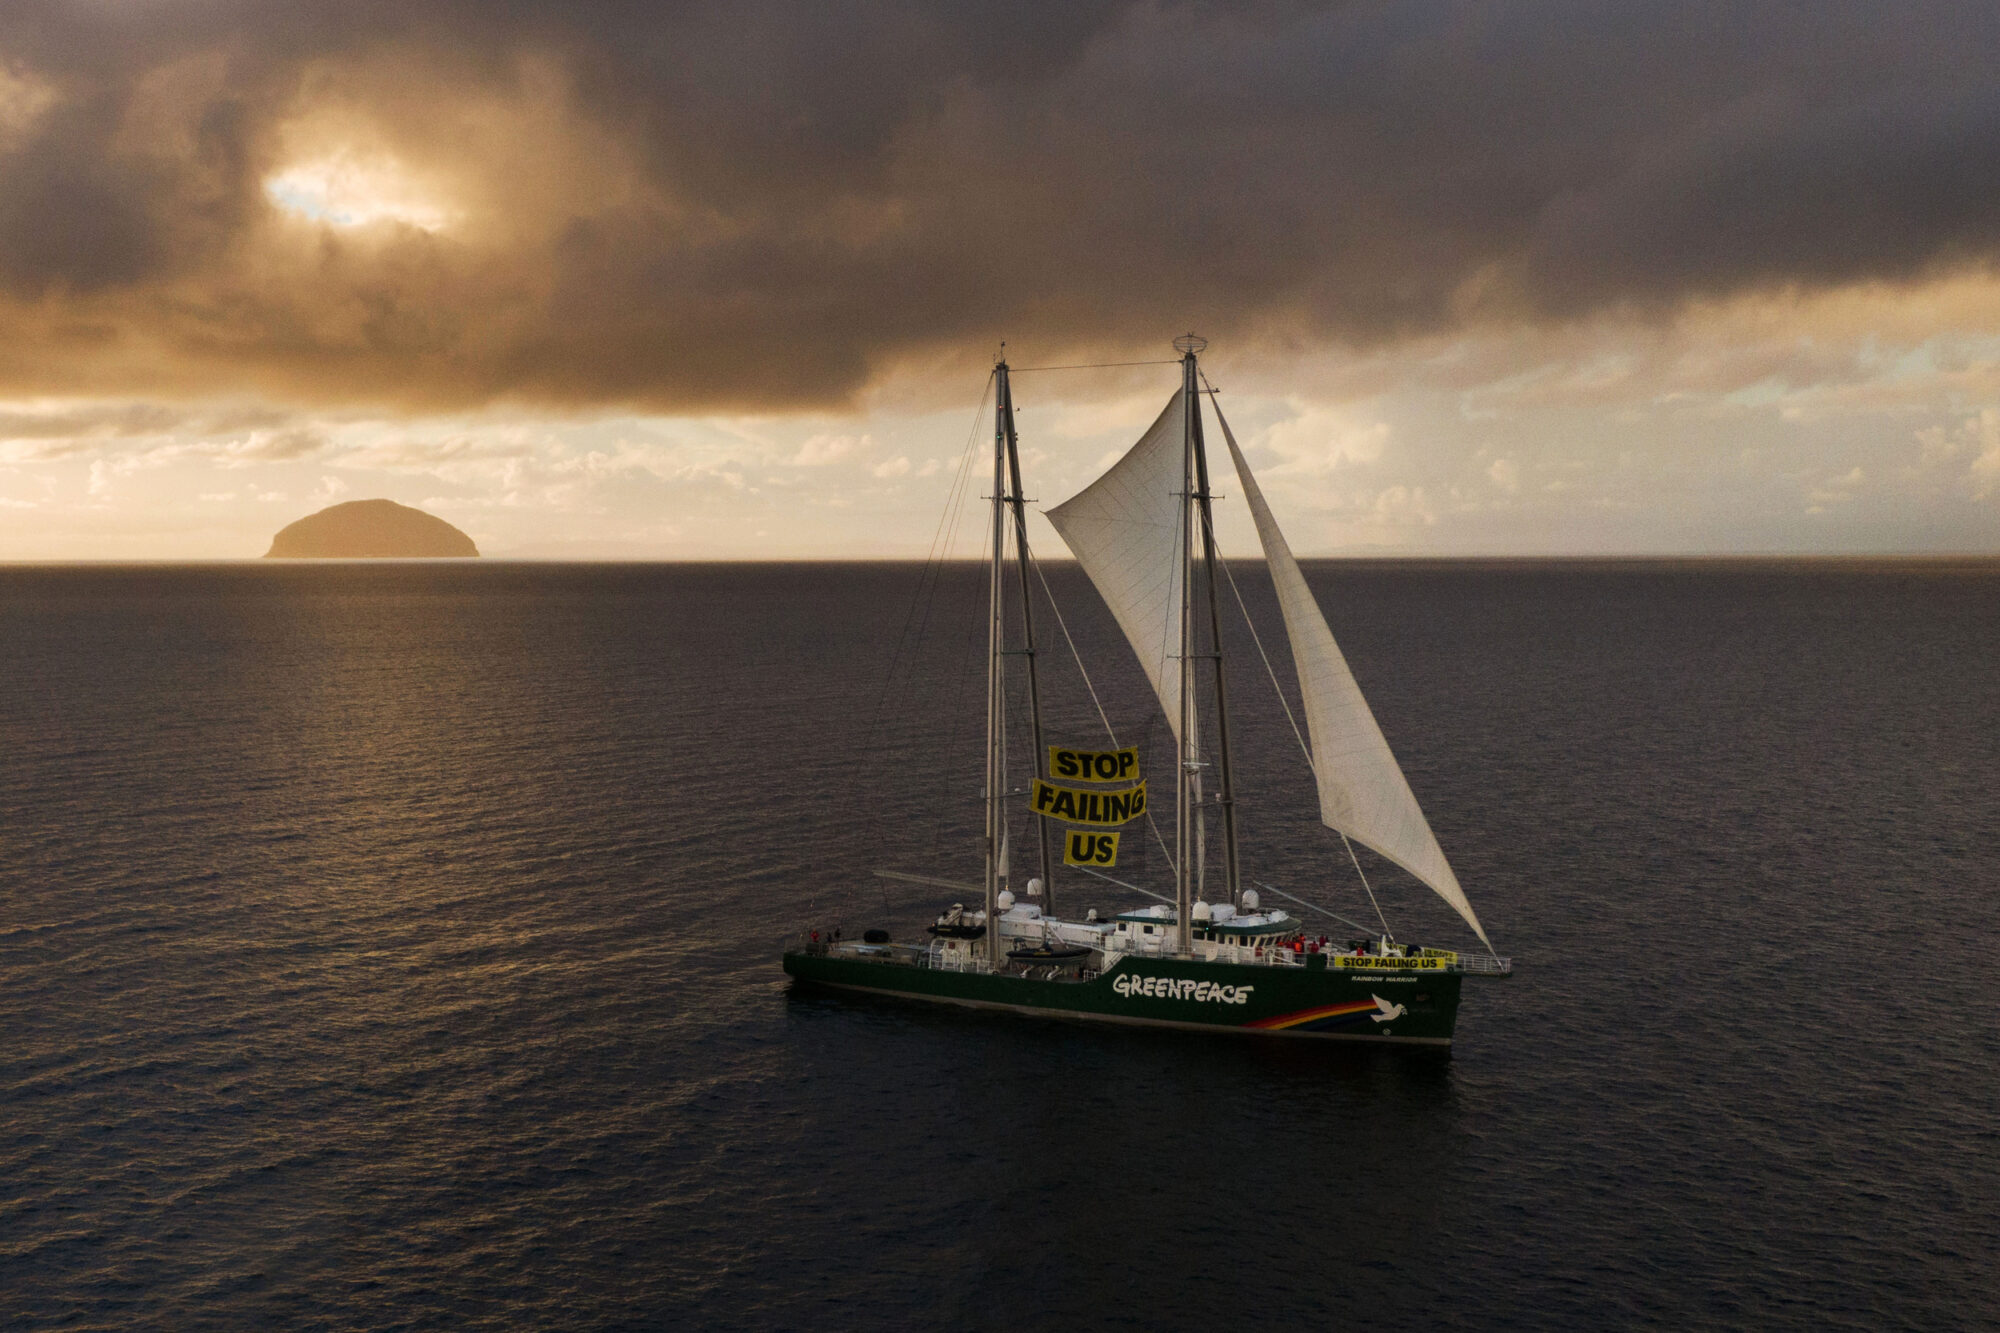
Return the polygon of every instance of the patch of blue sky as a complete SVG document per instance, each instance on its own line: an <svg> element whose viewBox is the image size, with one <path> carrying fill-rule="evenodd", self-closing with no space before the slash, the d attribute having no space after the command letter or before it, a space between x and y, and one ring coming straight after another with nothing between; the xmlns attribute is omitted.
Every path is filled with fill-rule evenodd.
<svg viewBox="0 0 2000 1333"><path fill-rule="evenodd" d="M265 192L268 198L279 207L314 221L340 226L352 226L364 220L359 214L336 205L325 193L291 177L280 177L266 183Z"/></svg>

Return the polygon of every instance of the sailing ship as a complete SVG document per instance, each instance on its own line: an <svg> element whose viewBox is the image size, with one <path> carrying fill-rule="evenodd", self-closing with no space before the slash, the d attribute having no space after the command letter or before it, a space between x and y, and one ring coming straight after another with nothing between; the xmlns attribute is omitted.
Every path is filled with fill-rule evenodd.
<svg viewBox="0 0 2000 1333"><path fill-rule="evenodd" d="M1465 977L1509 975L1512 961L1496 954L1365 701L1197 361L1207 342L1191 334L1175 340L1182 381L1149 430L1093 484L1047 513L1137 656L1173 736L1171 897L1108 875L1122 827L1143 819L1160 838L1137 748L1082 749L1045 744L1029 578L1030 559L1010 372L1003 355L994 370L995 423L987 585L987 700L982 884L882 869L877 875L978 896L978 906L955 901L916 942L895 942L884 928L843 939L836 930L810 929L783 954L784 969L800 984L1030 1014L1182 1029L1439 1046L1451 1044ZM1263 890L1362 932L1337 942L1264 896L1242 877L1218 579L1234 581L1216 552L1203 404L1219 424L1277 595L1306 720L1300 736L1324 824L1336 833L1377 914L1379 933L1266 883ZM1414 876L1451 906L1476 935L1484 951L1419 947L1396 940L1351 843L1358 842ZM1062 917L1053 904L1053 844L1060 837L1065 865L1159 901L1106 916ZM1032 782L1008 788L1007 674L1011 660L1025 663L1035 766ZM1040 864L1017 898L1008 864L1013 802L1024 802L1035 829ZM1210 816L1221 822L1220 886L1208 879ZM1004 573L1010 527L1020 577L1012 618Z"/></svg>

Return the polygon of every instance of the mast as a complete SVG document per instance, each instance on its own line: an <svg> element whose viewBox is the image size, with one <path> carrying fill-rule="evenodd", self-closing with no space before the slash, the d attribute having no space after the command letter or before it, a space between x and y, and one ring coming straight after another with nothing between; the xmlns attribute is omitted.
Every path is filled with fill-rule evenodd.
<svg viewBox="0 0 2000 1333"><path fill-rule="evenodd" d="M1043 777L1046 758L1039 694L1036 645L1029 582L1029 556L1017 438L1008 366L1004 359L996 367L997 428L1004 448L1012 493L1006 500L1012 506L1024 643L1020 652L1026 661L1031 720L1035 777ZM1046 816L1036 816L1043 913L1054 913L1049 823Z"/></svg>
<svg viewBox="0 0 2000 1333"><path fill-rule="evenodd" d="M1239 902L1240 872L1224 663L1219 624L1216 550L1212 525L1211 500L1200 412L1200 395L1191 391L1189 405L1195 478L1211 636L1210 645L1214 670L1219 756L1219 783L1218 800L1223 816L1225 843L1225 883L1231 904ZM1188 352L1188 361L1193 362L1194 352Z"/></svg>
<svg viewBox="0 0 2000 1333"><path fill-rule="evenodd" d="M987 952L990 965L997 971L1000 959L997 903L999 887L999 865L1005 829L1002 753L1004 745L1003 600L1002 569L1004 550L1005 492L1004 471L1007 448L1007 415L1003 409L996 412L989 578L989 629L985 801L985 917ZM998 373L1004 393L1004 363Z"/></svg>
<svg viewBox="0 0 2000 1333"><path fill-rule="evenodd" d="M1178 724L1176 740L1176 921L1179 952L1184 956L1192 953L1192 885L1193 879L1191 826L1194 695L1190 679L1192 546L1190 540L1193 514L1196 388L1196 353L1206 342L1191 334L1175 340L1174 347L1183 353L1183 450L1176 571L1179 581L1179 621Z"/></svg>

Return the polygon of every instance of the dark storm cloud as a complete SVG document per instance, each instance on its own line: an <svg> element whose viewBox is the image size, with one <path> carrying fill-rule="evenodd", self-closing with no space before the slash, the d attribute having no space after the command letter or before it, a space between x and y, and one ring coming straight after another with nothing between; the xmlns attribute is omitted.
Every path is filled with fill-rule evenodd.
<svg viewBox="0 0 2000 1333"><path fill-rule="evenodd" d="M502 395L686 407L833 402L898 360L1004 336L1107 350L1146 346L1191 323L1220 336L1369 341L1478 321L1556 319L1610 307L1669 310L1688 297L1921 276L1946 266L1990 264L2000 239L2000 9L1971 3L1671 4L1046 4L681 6L585 0L566 3L14 0L0 16L0 289L7 294L0 381L17 388L74 388L117 347L131 374L166 384L457 404ZM262 182L287 163L288 130L333 104L433 175L477 196L463 223L432 234L391 227L284 245ZM531 70L560 71L561 97L534 101ZM518 115L496 142L479 123Z"/></svg>

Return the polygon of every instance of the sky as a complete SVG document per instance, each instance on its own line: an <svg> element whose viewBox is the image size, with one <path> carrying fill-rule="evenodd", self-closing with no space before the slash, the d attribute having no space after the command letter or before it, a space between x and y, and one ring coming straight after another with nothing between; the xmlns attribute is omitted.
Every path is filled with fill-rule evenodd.
<svg viewBox="0 0 2000 1333"><path fill-rule="evenodd" d="M1615 3L1043 3L686 5L647 0L8 0L0 6L0 561L257 557L280 526L336 501L384 496L439 514L498 557L648 559L918 557L929 551L961 460L990 436L980 399L997 355L1020 367L1160 361L1189 329L1211 340L1203 363L1295 549L1310 556L2000 552L2000 6L1969 3ZM1052 506L1085 484L1153 419L1178 376L1158 365L1022 372L1015 383L1029 496ZM1224 547L1247 553L1249 528L1224 500Z"/></svg>

